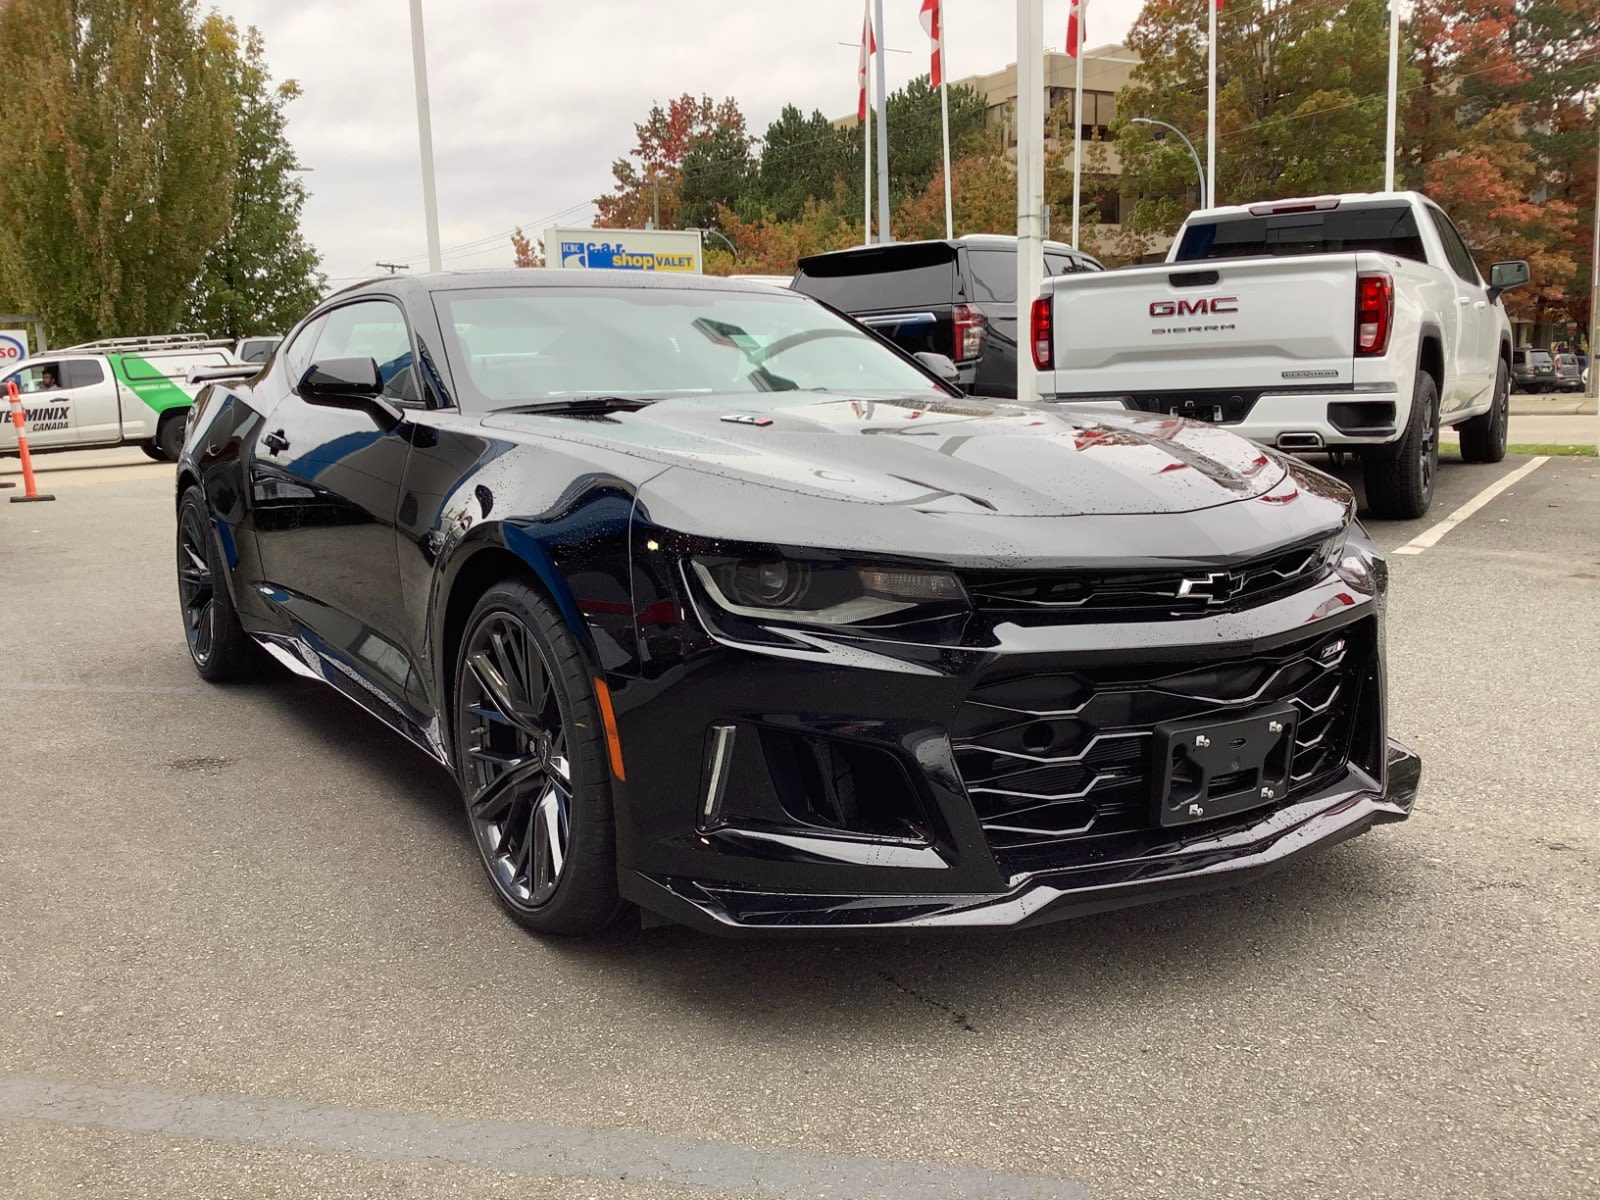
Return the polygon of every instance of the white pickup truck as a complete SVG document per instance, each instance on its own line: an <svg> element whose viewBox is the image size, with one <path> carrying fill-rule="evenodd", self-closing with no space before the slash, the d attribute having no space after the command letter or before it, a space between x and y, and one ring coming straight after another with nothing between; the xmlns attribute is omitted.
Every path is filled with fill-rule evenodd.
<svg viewBox="0 0 1600 1200"><path fill-rule="evenodd" d="M1464 460L1495 463L1505 455L1512 344L1509 322L1498 296L1530 278L1525 261L1495 263L1484 281L1460 233L1439 206L1418 193L1377 193L1313 198L1195 211L1183 225L1165 264L1047 278L1032 314L1031 333L1041 395L1045 400L1168 414L1225 425L1243 435L1286 451L1344 450L1363 461L1368 508L1377 516L1420 517L1431 504L1441 424L1459 426Z"/></svg>
<svg viewBox="0 0 1600 1200"><path fill-rule="evenodd" d="M235 375L245 370L229 341L208 340L202 335L175 335L162 337L113 339L35 354L0 376L0 456L17 453L17 438L9 413L7 384L16 384L24 411L30 452L40 452L134 444L155 460L176 461L182 442L186 417L201 383L191 380L195 373L230 368Z"/></svg>

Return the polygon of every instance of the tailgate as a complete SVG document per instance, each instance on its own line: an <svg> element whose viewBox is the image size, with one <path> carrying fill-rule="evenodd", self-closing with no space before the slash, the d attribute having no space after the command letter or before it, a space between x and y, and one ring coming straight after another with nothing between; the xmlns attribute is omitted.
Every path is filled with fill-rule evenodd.
<svg viewBox="0 0 1600 1200"><path fill-rule="evenodd" d="M1181 389L1348 386L1353 378L1356 257L1353 253L1301 257L1186 263L1061 276L1046 283L1054 297L1055 395L1124 394Z"/></svg>

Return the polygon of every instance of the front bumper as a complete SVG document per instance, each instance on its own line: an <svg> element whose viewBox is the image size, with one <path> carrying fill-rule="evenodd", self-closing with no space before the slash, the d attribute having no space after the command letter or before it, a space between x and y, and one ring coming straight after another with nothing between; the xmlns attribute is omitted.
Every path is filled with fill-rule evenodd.
<svg viewBox="0 0 1600 1200"><path fill-rule="evenodd" d="M965 926L1024 927L1237 886L1268 875L1309 851L1339 844L1379 824L1405 820L1411 813L1420 785L1421 758L1398 742L1388 742L1387 781L1381 783L1353 769L1348 780L1239 831L1220 836L1203 836L1169 853L1106 865L1032 875L1003 892L972 895L828 895L764 892L699 883L689 879L634 876L626 889L633 900L661 916L712 933L758 932L773 935L818 930L837 932Z"/></svg>
<svg viewBox="0 0 1600 1200"><path fill-rule="evenodd" d="M671 564L666 534L637 533L634 581L639 588L638 671L610 677L628 777L615 783L619 885L625 897L662 918L720 932L1030 924L1241 882L1312 849L1409 816L1420 772L1416 756L1385 739L1381 593L1356 590L1335 576L1256 606L1192 619L1058 624L985 617L956 644L927 645L807 633L759 645L715 628ZM1151 731L1163 722L1243 716L1285 703L1300 705L1290 791L1265 807L1163 828L1149 810Z"/></svg>

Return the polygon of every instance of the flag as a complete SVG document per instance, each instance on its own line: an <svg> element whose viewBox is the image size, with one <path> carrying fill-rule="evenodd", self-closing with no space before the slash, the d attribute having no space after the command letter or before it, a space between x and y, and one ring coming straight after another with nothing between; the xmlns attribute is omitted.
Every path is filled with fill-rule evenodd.
<svg viewBox="0 0 1600 1200"><path fill-rule="evenodd" d="M1082 47L1083 26L1080 14L1080 6L1081 0L1070 0L1066 47L1067 53L1074 58L1078 58Z"/></svg>
<svg viewBox="0 0 1600 1200"><path fill-rule="evenodd" d="M870 0L868 6L864 6L864 20L858 70L859 99L858 104L858 121L866 122L868 109L868 71L870 56L878 51L870 16Z"/></svg>
<svg viewBox="0 0 1600 1200"><path fill-rule="evenodd" d="M921 22L932 43L930 75L930 86L936 88L941 87L943 74L942 19L942 0L922 0L920 15Z"/></svg>

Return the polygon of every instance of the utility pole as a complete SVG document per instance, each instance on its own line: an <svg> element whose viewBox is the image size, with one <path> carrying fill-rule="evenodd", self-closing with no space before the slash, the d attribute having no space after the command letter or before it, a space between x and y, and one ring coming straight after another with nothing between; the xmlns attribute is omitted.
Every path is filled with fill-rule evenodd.
<svg viewBox="0 0 1600 1200"><path fill-rule="evenodd" d="M428 243L429 271L438 272L442 269L442 261L436 195L430 109L422 10L422 0L410 0L415 88L422 175L424 211Z"/></svg>
<svg viewBox="0 0 1600 1200"><path fill-rule="evenodd" d="M1589 376L1587 397L1597 410L1597 420L1600 420L1600 101L1596 101L1592 114L1597 144L1596 192L1593 220L1591 271L1590 324L1588 343ZM1597 452L1600 452L1600 433L1597 433Z"/></svg>
<svg viewBox="0 0 1600 1200"><path fill-rule="evenodd" d="M409 270L409 264L385 262L378 262L374 265L381 269L386 269L391 276L402 270Z"/></svg>
<svg viewBox="0 0 1600 1200"><path fill-rule="evenodd" d="M1395 171L1400 15L1400 0L1389 0L1389 52L1387 93L1385 172L1385 191L1395 191Z"/></svg>

